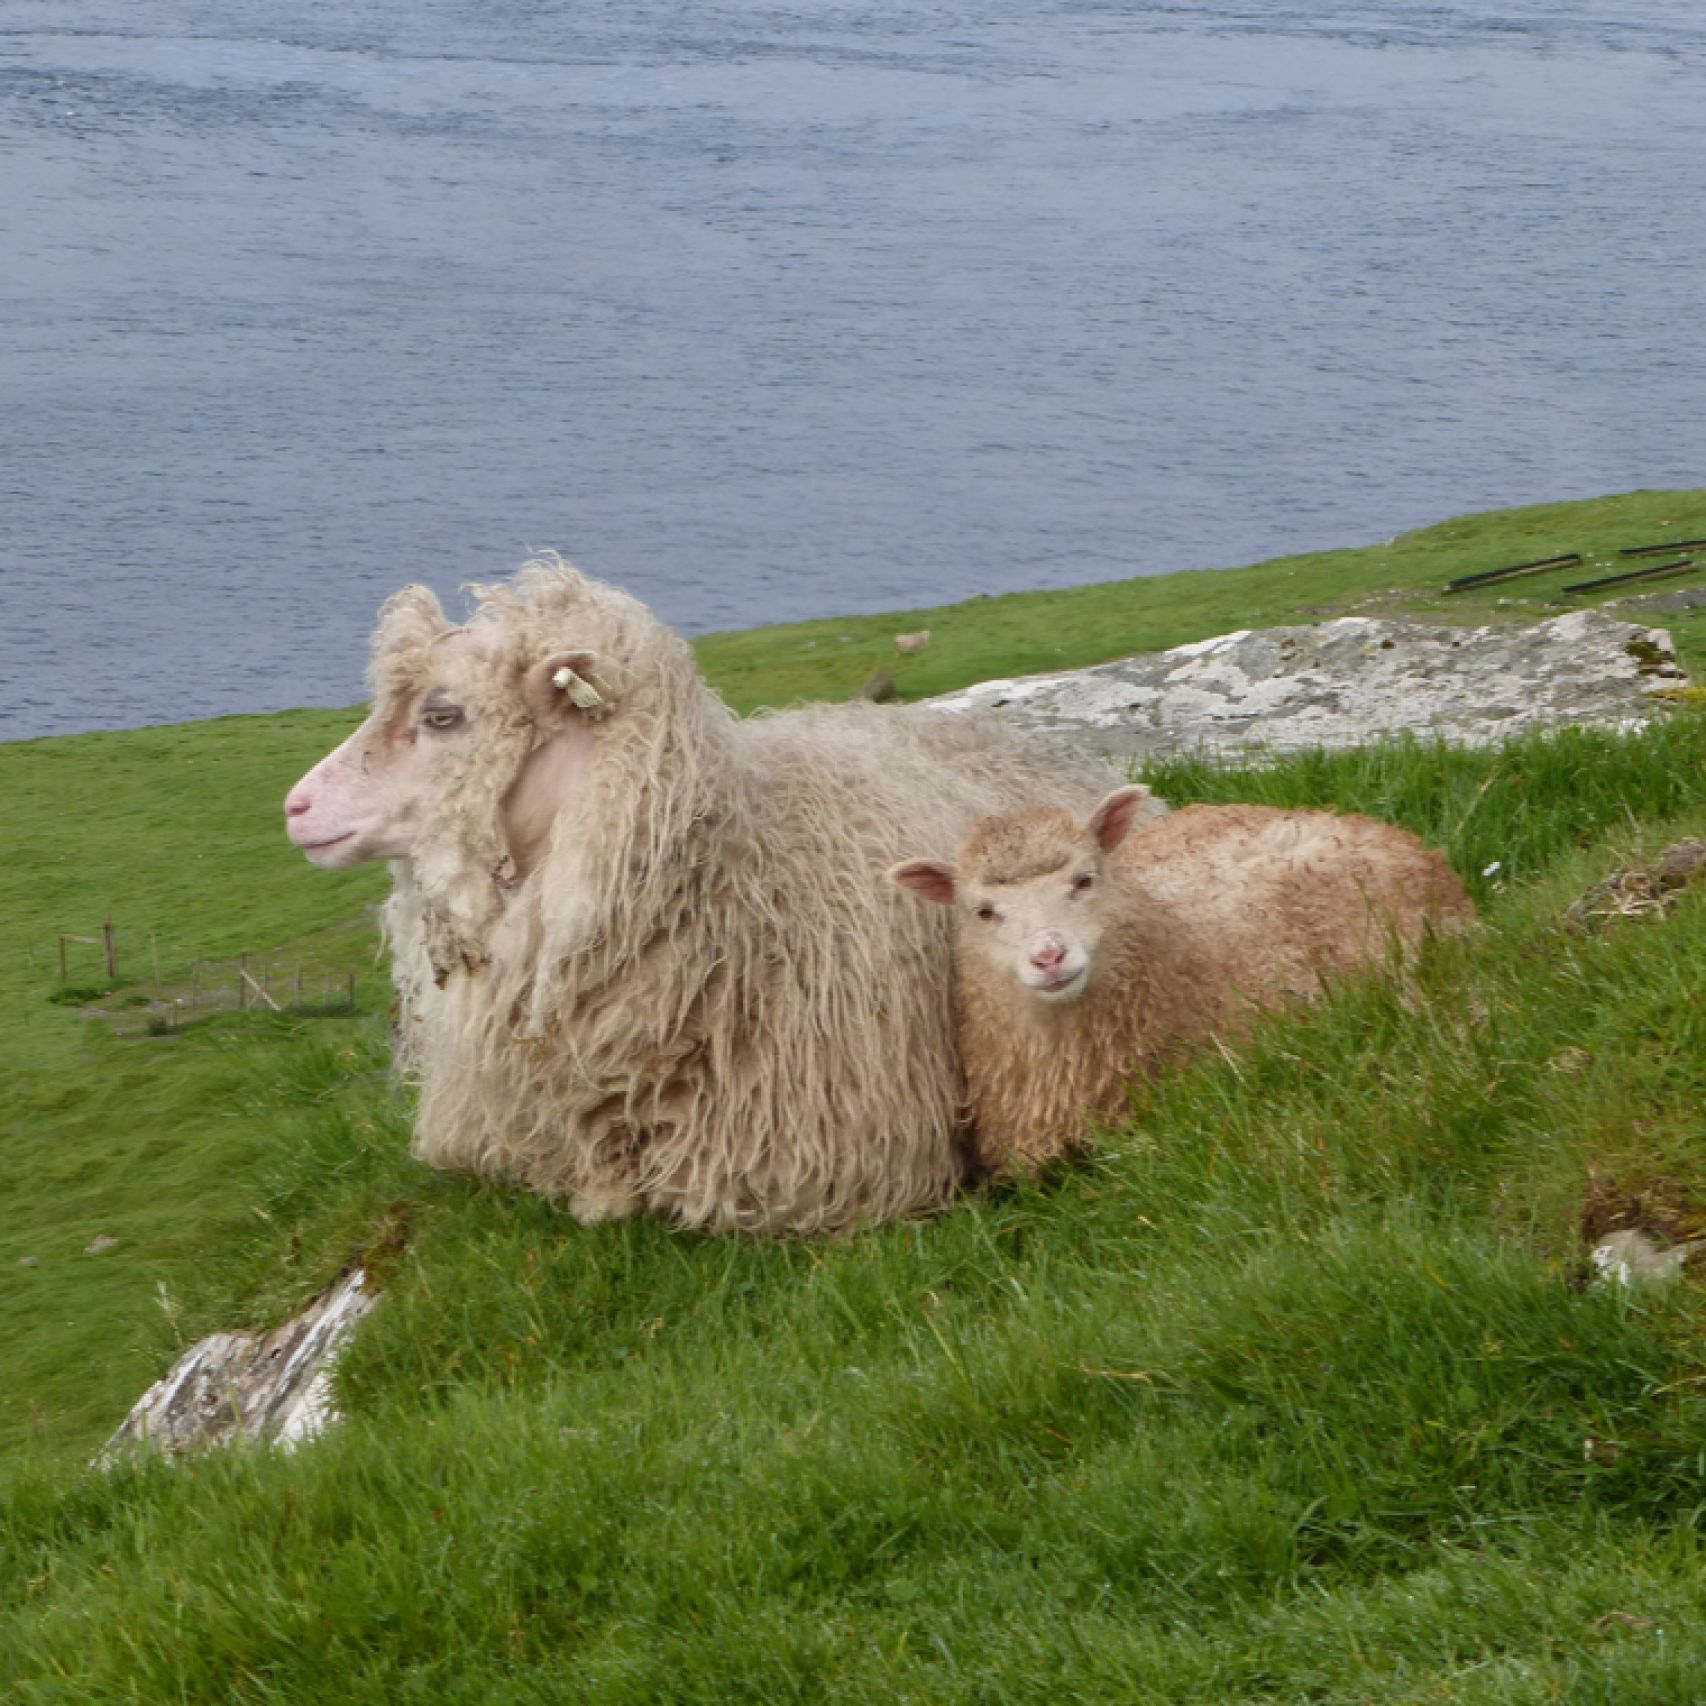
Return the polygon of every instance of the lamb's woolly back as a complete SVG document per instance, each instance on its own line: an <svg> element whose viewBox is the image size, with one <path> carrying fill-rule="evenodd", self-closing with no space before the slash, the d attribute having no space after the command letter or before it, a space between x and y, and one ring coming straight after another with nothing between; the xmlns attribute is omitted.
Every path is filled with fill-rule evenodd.
<svg viewBox="0 0 1706 1706"><path fill-rule="evenodd" d="M1413 947L1429 930L1463 924L1475 915L1465 892L1444 858L1401 828L1358 816L1236 805L1190 807L1155 822L1104 855L1086 826L1068 812L1044 807L980 823L966 842L956 868L962 903L955 908L962 1043L982 1163L996 1170L1033 1167L1062 1153L1083 1136L1087 1115L1115 1115L1126 1106L1128 1084L1213 1034L1234 1035L1264 1006L1320 993L1324 977L1386 963L1394 951ZM990 957L987 932L970 907L1022 892L1046 896L1037 917L1068 917L1075 903L1062 873L1093 870L1101 885L1092 973L1081 998L1050 1005L1019 984L1010 965Z"/></svg>
<svg viewBox="0 0 1706 1706"><path fill-rule="evenodd" d="M978 815L1039 797L1085 806L1108 784L1107 769L969 719L863 705L800 710L739 722L702 683L686 646L636 601L551 559L529 564L511 585L482 589L468 630L487 665L480 738L455 783L434 804L420 855L400 864L386 917L397 965L406 1063L422 1085L416 1150L432 1164L505 1173L570 1201L585 1219L647 1207L702 1226L799 1231L877 1220L945 1202L963 1174L963 1092L950 1010L947 920L907 903L879 879L907 844L949 853ZM573 652L601 702L589 764L531 869L514 869L502 831L502 804L543 737L520 701L526 669L551 652ZM421 692L437 610L410 591L388 605L376 642L373 685L380 705Z"/></svg>

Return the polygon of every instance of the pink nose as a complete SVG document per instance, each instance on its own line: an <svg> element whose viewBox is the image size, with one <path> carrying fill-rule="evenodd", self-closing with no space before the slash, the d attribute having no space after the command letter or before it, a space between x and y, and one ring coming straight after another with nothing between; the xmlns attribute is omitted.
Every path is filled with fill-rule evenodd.
<svg viewBox="0 0 1706 1706"><path fill-rule="evenodd" d="M1031 962L1038 970L1046 972L1055 968L1065 959L1066 953L1064 946L1057 943L1041 947L1033 951L1030 956Z"/></svg>
<svg viewBox="0 0 1706 1706"><path fill-rule="evenodd" d="M286 800L285 807L287 818L297 818L307 813L311 808L311 801L307 796L293 792Z"/></svg>

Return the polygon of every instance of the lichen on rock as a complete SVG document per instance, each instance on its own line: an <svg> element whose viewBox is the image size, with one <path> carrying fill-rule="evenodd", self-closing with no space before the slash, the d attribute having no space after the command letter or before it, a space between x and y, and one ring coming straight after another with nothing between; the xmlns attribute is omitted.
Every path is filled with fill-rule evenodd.
<svg viewBox="0 0 1706 1706"><path fill-rule="evenodd" d="M1462 628L1416 621L1350 617L1311 626L1248 630L1070 672L987 682L931 701L949 711L992 710L1018 724L1082 739L1115 758L1140 759L1198 751L1287 753L1309 747L1345 748L1404 731L1486 745L1536 727L1567 723L1636 727L1655 714L1654 693L1687 683L1668 632L1615 620L1595 610L1579 610L1536 624Z"/></svg>

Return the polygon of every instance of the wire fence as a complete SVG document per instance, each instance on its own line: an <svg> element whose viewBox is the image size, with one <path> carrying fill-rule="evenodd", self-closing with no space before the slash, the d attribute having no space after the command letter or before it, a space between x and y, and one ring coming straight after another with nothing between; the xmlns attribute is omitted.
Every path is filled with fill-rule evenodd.
<svg viewBox="0 0 1706 1706"><path fill-rule="evenodd" d="M74 1005L111 1020L140 1017L151 1034L174 1031L198 1019L219 1013L255 1010L310 1016L357 1012L357 975L346 967L317 963L290 952L260 951L221 957L185 953L181 946L162 944L157 934L122 930L109 918L94 931L61 931L54 942L52 970L58 979L48 999L62 1005ZM33 948L28 955L33 970L43 970Z"/></svg>

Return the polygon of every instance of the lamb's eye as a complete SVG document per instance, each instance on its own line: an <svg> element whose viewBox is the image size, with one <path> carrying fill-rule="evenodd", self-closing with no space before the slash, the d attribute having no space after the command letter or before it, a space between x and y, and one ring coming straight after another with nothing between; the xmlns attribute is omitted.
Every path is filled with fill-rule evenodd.
<svg viewBox="0 0 1706 1706"><path fill-rule="evenodd" d="M993 921L996 917L995 909L985 903L975 908L975 916L984 921Z"/></svg>
<svg viewBox="0 0 1706 1706"><path fill-rule="evenodd" d="M427 708L422 712L421 721L423 726L433 731L444 732L457 726L463 722L464 714L461 709L453 706L440 705Z"/></svg>
<svg viewBox="0 0 1706 1706"><path fill-rule="evenodd" d="M1085 873L1078 876L1073 883L1073 892L1080 893L1087 891L1093 887L1095 879L1091 873Z"/></svg>

